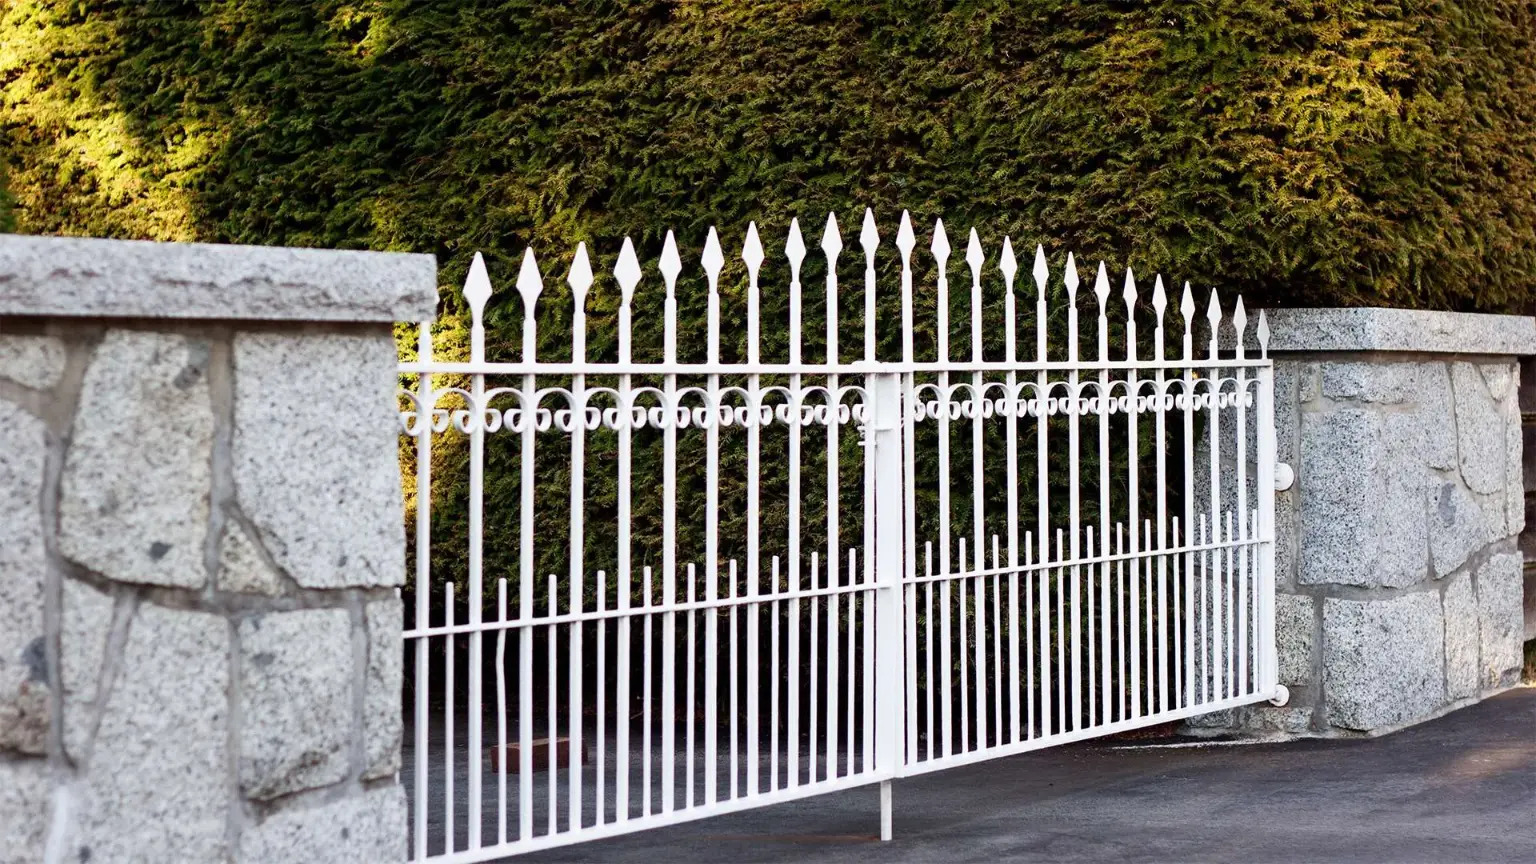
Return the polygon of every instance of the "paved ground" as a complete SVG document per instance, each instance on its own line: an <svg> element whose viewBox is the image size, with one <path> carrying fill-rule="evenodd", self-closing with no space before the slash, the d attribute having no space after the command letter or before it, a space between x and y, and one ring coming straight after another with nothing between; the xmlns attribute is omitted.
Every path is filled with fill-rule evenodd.
<svg viewBox="0 0 1536 864"><path fill-rule="evenodd" d="M877 843L878 802L873 787L525 856L517 861L632 862L1159 862L1536 862L1536 688L1523 688L1386 738L1358 741L1308 741L1267 745L1200 747L1137 747L1109 744L1069 746L900 781L895 784L895 841Z"/></svg>

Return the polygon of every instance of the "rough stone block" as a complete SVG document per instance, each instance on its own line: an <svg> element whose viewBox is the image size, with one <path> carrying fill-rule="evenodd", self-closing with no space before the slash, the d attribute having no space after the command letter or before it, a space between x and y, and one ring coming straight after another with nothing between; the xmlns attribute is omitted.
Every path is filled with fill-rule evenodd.
<svg viewBox="0 0 1536 864"><path fill-rule="evenodd" d="M1438 489L1432 488L1426 491L1430 498L1430 547L1432 563L1436 577L1442 577L1461 567L1469 556L1499 536L1488 524L1484 511L1473 497L1457 482L1443 482Z"/></svg>
<svg viewBox="0 0 1536 864"><path fill-rule="evenodd" d="M1311 683L1314 645L1315 620L1313 598L1301 595L1276 594L1275 616L1279 682L1289 687L1301 686Z"/></svg>
<svg viewBox="0 0 1536 864"><path fill-rule="evenodd" d="M353 714L354 670L350 614L344 609L315 609L264 615L245 619L239 623L242 729L239 784L247 797L268 799L300 790L328 785L342 780L348 773Z"/></svg>
<svg viewBox="0 0 1536 864"><path fill-rule="evenodd" d="M0 401L0 425L5 443L0 448L0 750L39 753L48 723L46 709L40 717L38 699L45 696L46 669L43 664L45 553L42 531L41 491L45 458L45 427L41 421L8 402Z"/></svg>
<svg viewBox="0 0 1536 864"><path fill-rule="evenodd" d="M1424 719L1445 703L1443 628L1440 594L1433 592L1419 592L1385 600L1361 601L1329 598L1324 601L1324 671L1328 721L1333 725L1363 731L1378 730Z"/></svg>
<svg viewBox="0 0 1536 864"><path fill-rule="evenodd" d="M372 335L290 335L246 332L235 337L236 396L233 465L240 503L275 562L304 587L392 586L404 583L404 534L397 447L395 344L387 329ZM292 399L293 381L305 381L306 399Z"/></svg>
<svg viewBox="0 0 1536 864"><path fill-rule="evenodd" d="M44 860L45 843L48 831L52 783L46 761L41 759L27 759L16 761L0 761L0 864L35 864Z"/></svg>
<svg viewBox="0 0 1536 864"><path fill-rule="evenodd" d="M1506 443L1504 433L1504 420L1498 402L1493 399L1478 368L1470 363L1458 362L1451 365L1451 374L1455 398L1455 417L1460 470L1464 480L1472 491L1483 494L1502 493L1505 476Z"/></svg>
<svg viewBox="0 0 1536 864"><path fill-rule="evenodd" d="M82 783L84 793L71 861L213 862L225 860L229 792L227 770L229 659L229 623L212 615L141 604L133 620Z"/></svg>
<svg viewBox="0 0 1536 864"><path fill-rule="evenodd" d="M52 337L10 334L0 334L0 378L4 378L26 387L39 390L49 390L56 384L63 372L66 360L66 350L62 341Z"/></svg>
<svg viewBox="0 0 1536 864"><path fill-rule="evenodd" d="M1467 698L1477 694L1479 682L1479 656L1480 622L1470 574L1461 573L1447 581L1443 597L1446 689L1448 698L1453 700Z"/></svg>
<svg viewBox="0 0 1536 864"><path fill-rule="evenodd" d="M1523 556L1519 552L1494 555L1478 569L1476 576L1480 627L1482 681L1483 687L1499 687L1511 685L1517 680L1523 660L1521 639L1523 628L1522 578Z"/></svg>
<svg viewBox="0 0 1536 864"><path fill-rule="evenodd" d="M86 374L61 483L59 548L71 559L110 578L127 582L196 588L206 583L203 542L208 515L213 419L206 376L210 345L178 335L116 330L107 332Z"/></svg>
<svg viewBox="0 0 1536 864"><path fill-rule="evenodd" d="M399 598L371 602L365 609L368 634L368 661L365 688L363 725L365 756L364 780L391 776L399 770L403 732L402 709L403 665L403 609Z"/></svg>
<svg viewBox="0 0 1536 864"><path fill-rule="evenodd" d="M1515 537L1525 530L1525 487L1523 473L1523 452L1524 430L1517 397L1519 366L1514 366L1515 381L1511 388L1512 393L1505 397L1504 409L1505 417L1504 427L1506 451L1505 456L1506 473L1504 487L1505 536Z"/></svg>
<svg viewBox="0 0 1536 864"><path fill-rule="evenodd" d="M110 636L113 629L115 602L113 598L75 580L65 580L62 587L61 636L61 681L63 692L63 740L66 753L79 762L89 755L91 733L95 728L101 706L98 694Z"/></svg>
<svg viewBox="0 0 1536 864"><path fill-rule="evenodd" d="M1298 580L1300 584L1342 584L1369 587L1404 587L1422 580L1427 559L1426 508L1422 491L1423 473L1397 465L1402 454L1393 451L1401 439L1385 430L1384 416L1372 410L1350 408L1302 415L1302 466L1298 482L1301 501Z"/></svg>
<svg viewBox="0 0 1536 864"><path fill-rule="evenodd" d="M240 860L265 864L311 864L316 861L331 864L375 864L405 860L406 855L408 818L404 792L399 786L386 786L319 806L306 809L289 808L272 815L260 824L246 828L242 835Z"/></svg>
<svg viewBox="0 0 1536 864"><path fill-rule="evenodd" d="M1357 362L1328 362L1321 364L1321 379L1322 393L1326 398L1336 400L1353 400L1381 404L1397 404L1414 401L1419 391L1419 364L1395 362Z"/></svg>
<svg viewBox="0 0 1536 864"><path fill-rule="evenodd" d="M216 586L221 590L242 593L276 596L282 593L282 584L279 576L264 560L254 542L233 519L225 523L221 537L219 551L219 572Z"/></svg>
<svg viewBox="0 0 1536 864"><path fill-rule="evenodd" d="M1431 468L1442 470L1454 469L1457 465L1454 407L1448 366L1444 363L1429 363L1418 366L1418 373L1414 433L1419 445L1422 460Z"/></svg>
<svg viewBox="0 0 1536 864"><path fill-rule="evenodd" d="M1313 707L1288 705L1283 707L1260 704L1246 707L1243 727L1251 731L1281 733L1287 735L1301 735L1308 733L1313 713Z"/></svg>
<svg viewBox="0 0 1536 864"><path fill-rule="evenodd" d="M1484 354L1525 355L1536 349L1536 320L1525 316L1376 308L1270 309L1271 352L1339 352L1356 351L1450 353L1476 352Z"/></svg>
<svg viewBox="0 0 1536 864"><path fill-rule="evenodd" d="M194 243L167 243L89 238L0 235L0 315L34 315L245 320L360 321L383 322L431 320L436 308L436 262L432 255Z"/></svg>

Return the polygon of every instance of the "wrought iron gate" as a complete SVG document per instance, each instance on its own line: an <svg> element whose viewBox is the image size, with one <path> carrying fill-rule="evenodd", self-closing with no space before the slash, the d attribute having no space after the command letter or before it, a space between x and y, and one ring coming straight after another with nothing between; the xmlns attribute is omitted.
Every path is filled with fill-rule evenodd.
<svg viewBox="0 0 1536 864"><path fill-rule="evenodd" d="M1033 352L1020 351L1015 256L1006 238L990 271L977 232L969 233L969 356L952 358L947 233L936 222L927 260L913 261L916 238L905 212L895 239L901 290L881 296L876 224L863 214L862 357L842 351L841 232L829 215L816 266L794 221L779 261L788 291L766 294L758 286L767 259L754 224L729 272L714 228L682 289L702 278L704 334L679 334L682 260L670 231L660 258L662 333L634 326L640 259L626 238L612 272L617 292L590 294L595 279L584 243L569 264L570 352L541 359L537 313L544 283L531 250L522 260L520 360L490 360L484 325L492 286L478 254L463 288L471 319L465 362L435 360L432 330L422 326L417 356L403 361L402 427L414 446L414 616L405 636L414 698L405 779L412 793L412 860L481 861L880 781L883 837L891 836L890 779L1277 698L1273 611L1274 388L1263 315L1251 335L1241 299L1226 322L1214 292L1202 323L1187 283L1181 296L1182 352L1165 354L1166 293L1159 277L1146 304L1128 271L1116 302L1103 263L1093 283L1096 351L1079 350L1079 274L1070 254L1054 288L1043 249L1034 254ZM807 338L801 273L815 268L825 281L821 338ZM763 333L765 296L783 324ZM900 330L880 342L877 322L900 319ZM1066 301L1064 323L1046 303L1053 290Z"/></svg>

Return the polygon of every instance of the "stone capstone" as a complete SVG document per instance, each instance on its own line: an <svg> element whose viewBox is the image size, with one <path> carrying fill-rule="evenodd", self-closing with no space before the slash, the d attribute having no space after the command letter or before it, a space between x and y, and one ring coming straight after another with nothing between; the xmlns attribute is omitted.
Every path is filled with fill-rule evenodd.
<svg viewBox="0 0 1536 864"><path fill-rule="evenodd" d="M45 844L49 826L51 782L47 761L40 759L26 759L15 761L0 761L0 864L35 864L44 860Z"/></svg>
<svg viewBox="0 0 1536 864"><path fill-rule="evenodd" d="M258 825L247 827L242 834L239 860L264 864L375 864L405 860L407 853L407 808L403 789L392 784L308 809L286 808L270 816Z"/></svg>
<svg viewBox="0 0 1536 864"><path fill-rule="evenodd" d="M372 335L289 335L270 333L240 333L235 340L236 397L233 455L234 475L240 503L275 562L305 588L403 585L404 539L395 407L395 342L387 329ZM293 398L293 381L305 381L305 399Z"/></svg>
<svg viewBox="0 0 1536 864"><path fill-rule="evenodd" d="M1328 598L1324 600L1324 682L1329 724L1356 730L1378 730L1422 719L1444 705L1444 642L1440 595L1435 592L1419 592L1382 600L1363 601Z"/></svg>
<svg viewBox="0 0 1536 864"><path fill-rule="evenodd" d="M0 430L4 430L4 446L0 446L0 749L40 754L49 722L47 713L46 670L42 648L44 633L44 589L47 564L43 539L41 497L45 461L46 429L42 421L0 399Z"/></svg>
<svg viewBox="0 0 1536 864"><path fill-rule="evenodd" d="M1455 399L1455 417L1460 468L1464 480L1472 491L1481 494L1502 493L1505 476L1504 460L1506 449L1503 417L1498 403L1491 395L1477 366L1470 363L1458 362L1451 365L1451 374Z"/></svg>
<svg viewBox="0 0 1536 864"><path fill-rule="evenodd" d="M229 797L227 762L230 625L222 618L200 612L169 609L141 603L134 617L86 767L71 861L211 862L225 860Z"/></svg>
<svg viewBox="0 0 1536 864"><path fill-rule="evenodd" d="M167 243L89 238L0 235L0 315L116 317L282 321L417 322L434 318L437 300L436 263L432 255L194 243Z"/></svg>
<svg viewBox="0 0 1536 864"><path fill-rule="evenodd" d="M241 790L250 798L263 800L340 781L348 774L353 715L354 669L350 614L344 609L313 609L249 617L239 623L242 727L239 775Z"/></svg>
<svg viewBox="0 0 1536 864"><path fill-rule="evenodd" d="M210 347L206 342L177 335L113 329L106 334L86 372L65 464L59 508L59 547L72 560L113 580L197 589L207 582L202 546L207 522L214 421L206 376Z"/></svg>
<svg viewBox="0 0 1536 864"><path fill-rule="evenodd" d="M1492 688L1507 686L1516 682L1522 662L1523 606L1523 556L1518 552L1494 555L1478 569L1476 576L1481 650L1482 686Z"/></svg>
<svg viewBox="0 0 1536 864"><path fill-rule="evenodd" d="M246 533L234 520L230 519L225 522L219 546L219 571L216 584L220 590L242 593L276 596L282 593L282 585L279 577L263 559L261 553Z"/></svg>
<svg viewBox="0 0 1536 864"><path fill-rule="evenodd" d="M1275 631L1278 656L1278 670L1280 683L1289 687L1301 686L1311 683L1315 621L1313 599L1307 596L1276 593L1275 602Z"/></svg>
<svg viewBox="0 0 1536 864"><path fill-rule="evenodd" d="M1423 579L1427 554L1426 510L1421 471L1400 468L1402 438L1387 431L1385 418L1374 410L1348 408L1302 415L1302 465L1298 482L1301 501L1298 580L1300 584L1340 584L1367 587L1405 587Z"/></svg>
<svg viewBox="0 0 1536 864"><path fill-rule="evenodd" d="M100 713L102 676L115 617L115 602L113 598L91 587L72 579L66 579L62 586L60 647L61 651L61 681L63 692L63 736L65 752L78 762L89 756L90 739Z"/></svg>
<svg viewBox="0 0 1536 864"><path fill-rule="evenodd" d="M365 611L368 639L368 654L365 686L363 726L365 758L364 780L389 777L399 770L403 732L402 703L404 649L402 640L403 612L401 601L396 598L368 603Z"/></svg>
<svg viewBox="0 0 1536 864"><path fill-rule="evenodd" d="M1348 352L1353 351L1451 353L1522 355L1536 353L1536 320L1525 316L1376 308L1296 308L1269 310L1270 352Z"/></svg>
<svg viewBox="0 0 1536 864"><path fill-rule="evenodd" d="M1443 598L1446 692L1447 697L1454 700L1468 698L1477 695L1479 684L1479 617L1470 574L1460 573L1446 582Z"/></svg>
<svg viewBox="0 0 1536 864"><path fill-rule="evenodd" d="M62 341L53 337L9 334L0 334L0 378L4 378L26 387L38 390L49 390L56 384L63 372L66 360L66 350Z"/></svg>

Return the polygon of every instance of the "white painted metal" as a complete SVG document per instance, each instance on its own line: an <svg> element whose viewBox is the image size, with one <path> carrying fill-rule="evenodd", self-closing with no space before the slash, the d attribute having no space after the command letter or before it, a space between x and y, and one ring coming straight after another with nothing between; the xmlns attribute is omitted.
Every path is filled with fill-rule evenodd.
<svg viewBox="0 0 1536 864"><path fill-rule="evenodd" d="M1276 462L1267 321L1257 316L1258 358L1245 349L1248 318L1240 299L1228 319L1213 291L1206 316L1208 349L1196 358L1193 291L1185 285L1183 353L1172 360L1165 349L1166 294L1160 276L1144 309L1129 270L1115 311L1105 265L1095 272L1092 357L1082 357L1075 256L1053 276L1044 248L1035 249L1034 358L1020 359L1014 247L1005 237L990 267L981 233L970 230L964 260L970 276L968 357L950 357L948 233L936 220L926 262L906 212L894 238L900 266L900 360L879 359L879 231L868 210L858 236L864 260L861 358L840 357L840 228L829 213L820 243L826 266L823 356L805 360L801 272L807 250L796 220L788 228L786 354L764 356L759 278L768 259L754 223L740 248L745 274L728 274L720 235L711 227L695 264L669 231L656 266L663 290L658 357L637 357L633 299L644 274L634 244L625 239L612 272L618 295L614 356L589 357L588 299L605 291L583 243L570 261L570 359L538 359L539 263L526 251L516 281L523 318L520 360L488 358L484 323L494 291L478 254L463 288L471 319L468 361L436 359L429 327L400 373L416 378L401 419L416 448L415 604L406 642L414 647L411 860L480 861L879 782L882 838L892 835L892 779L1282 697L1274 648L1274 493L1285 472ZM462 590L432 573L433 461L468 471ZM516 538L486 536L485 475L493 464L517 472ZM823 513L803 509L806 435L818 451L825 434ZM613 487L612 550L592 547L591 489ZM707 292L707 331L679 333L678 306L697 289ZM1054 350L1046 343L1052 296L1065 294L1066 342ZM969 427L970 460L951 460L953 424ZM560 532L535 534L541 507L569 517ZM743 357L722 328L745 314ZM679 466L698 464L703 489L684 488ZM486 543L517 548L516 564L488 556ZM1150 352L1136 318L1154 315ZM559 560L559 573L536 576L537 561ZM920 317L935 324L932 342L916 334ZM1019 457L1033 440L1035 477ZM594 452L595 435L614 442L613 452ZM538 466L564 463L553 484ZM864 450L841 446L848 425ZM492 663L483 662L485 636L495 636Z"/></svg>

